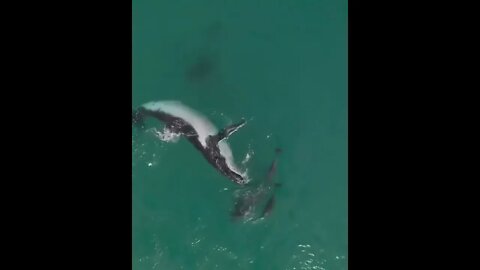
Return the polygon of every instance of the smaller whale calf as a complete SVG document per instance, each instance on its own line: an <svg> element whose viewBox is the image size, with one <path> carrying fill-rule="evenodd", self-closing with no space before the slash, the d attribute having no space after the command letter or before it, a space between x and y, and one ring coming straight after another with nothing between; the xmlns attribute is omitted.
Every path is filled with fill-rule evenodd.
<svg viewBox="0 0 480 270"><path fill-rule="evenodd" d="M248 187L236 198L231 215L234 220L245 219L252 220L256 220L264 218L270 215L274 209L275 201L275 189L281 186L281 184L274 182L274 178L277 172L278 158L282 150L278 147L275 151L275 157L263 182L256 186L252 187ZM257 212L257 207L261 207L263 204L263 208L259 215Z"/></svg>

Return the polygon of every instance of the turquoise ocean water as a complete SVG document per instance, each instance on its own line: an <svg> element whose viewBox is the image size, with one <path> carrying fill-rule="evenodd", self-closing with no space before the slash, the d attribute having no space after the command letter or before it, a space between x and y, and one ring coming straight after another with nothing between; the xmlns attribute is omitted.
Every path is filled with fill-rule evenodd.
<svg viewBox="0 0 480 270"><path fill-rule="evenodd" d="M284 150L279 158L276 180L283 185L275 190L275 206L270 216L260 220L231 221L230 214L238 187L217 172L187 140L165 143L155 136L154 129L162 130L162 123L151 121L146 133L132 129L133 238L132 257L134 270L153 269L347 269L347 22L347 0L294 0L193 1L133 0L133 63L132 108L154 100L177 100L207 115L219 129L244 117L248 124L228 139L237 162L241 164L249 154L250 158L245 165L253 182L262 181L273 159L275 147Z"/></svg>

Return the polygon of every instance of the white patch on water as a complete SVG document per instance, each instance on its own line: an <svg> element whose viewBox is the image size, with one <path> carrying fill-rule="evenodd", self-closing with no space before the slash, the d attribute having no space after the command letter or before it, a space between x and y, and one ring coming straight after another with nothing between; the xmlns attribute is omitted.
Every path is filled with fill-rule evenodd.
<svg viewBox="0 0 480 270"><path fill-rule="evenodd" d="M230 190L226 187L224 188L219 190L220 193L223 192L229 191Z"/></svg>
<svg viewBox="0 0 480 270"><path fill-rule="evenodd" d="M251 149L251 145L248 146L248 151L245 156L241 163L242 163L243 166L245 166L253 156L256 153L252 150L254 149Z"/></svg>
<svg viewBox="0 0 480 270"><path fill-rule="evenodd" d="M243 159L242 164L244 164L250 160L251 156L249 153L247 153L244 160Z"/></svg>

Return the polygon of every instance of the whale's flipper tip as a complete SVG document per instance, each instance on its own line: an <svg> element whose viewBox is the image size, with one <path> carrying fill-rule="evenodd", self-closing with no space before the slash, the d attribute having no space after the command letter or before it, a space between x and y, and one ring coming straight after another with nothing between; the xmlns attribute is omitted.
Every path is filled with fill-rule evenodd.
<svg viewBox="0 0 480 270"><path fill-rule="evenodd" d="M246 124L246 121L243 117L240 122L229 126L221 130L216 136L216 141L218 142L223 140L227 138L231 135L237 131Z"/></svg>

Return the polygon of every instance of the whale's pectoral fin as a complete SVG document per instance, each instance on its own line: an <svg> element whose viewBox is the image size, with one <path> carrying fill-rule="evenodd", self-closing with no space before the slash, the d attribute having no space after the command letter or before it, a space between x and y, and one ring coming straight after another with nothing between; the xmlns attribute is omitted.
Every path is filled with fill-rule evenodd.
<svg viewBox="0 0 480 270"><path fill-rule="evenodd" d="M246 120L244 119L243 118L240 122L229 126L223 129L216 135L215 134L215 139L217 143L222 140L228 138L228 137L246 124Z"/></svg>

